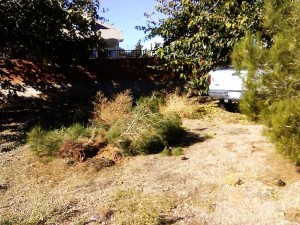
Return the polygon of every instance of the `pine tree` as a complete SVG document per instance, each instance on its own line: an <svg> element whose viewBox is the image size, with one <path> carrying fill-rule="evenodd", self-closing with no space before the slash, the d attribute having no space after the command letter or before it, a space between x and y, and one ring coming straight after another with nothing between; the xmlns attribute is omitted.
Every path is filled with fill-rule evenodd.
<svg viewBox="0 0 300 225"><path fill-rule="evenodd" d="M269 38L263 37L260 33L253 34L249 34L235 46L232 56L233 65L238 69L247 69L249 73L245 82L245 86L246 90L241 103L241 110L253 118L259 117L265 124L269 126L270 135L277 144L281 151L292 158L298 163L300 163L300 65L300 18L299 13L300 5L299 1L293 1L265 0L265 11L263 23L264 28L267 32Z"/></svg>

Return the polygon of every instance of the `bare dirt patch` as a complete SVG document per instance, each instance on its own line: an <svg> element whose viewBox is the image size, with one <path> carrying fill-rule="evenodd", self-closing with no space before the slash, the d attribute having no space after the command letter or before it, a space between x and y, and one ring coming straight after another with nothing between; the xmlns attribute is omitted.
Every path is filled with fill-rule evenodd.
<svg viewBox="0 0 300 225"><path fill-rule="evenodd" d="M66 159L57 159L47 164L43 164L29 152L26 145L12 152L0 154L0 218L4 221L13 221L17 219L25 223L42 224L300 224L300 175L296 168L291 161L276 153L275 148L262 134L264 127L260 125L249 123L242 115L221 110L215 106L210 106L211 114L199 120L183 120L184 125L191 135L198 138L183 147L186 158L157 155L141 156L129 158L120 158L115 149L111 152L107 149L96 157L96 161L87 160L82 163L68 164ZM97 163L103 163L103 158L116 162L113 166L107 161L107 166L97 167Z"/></svg>

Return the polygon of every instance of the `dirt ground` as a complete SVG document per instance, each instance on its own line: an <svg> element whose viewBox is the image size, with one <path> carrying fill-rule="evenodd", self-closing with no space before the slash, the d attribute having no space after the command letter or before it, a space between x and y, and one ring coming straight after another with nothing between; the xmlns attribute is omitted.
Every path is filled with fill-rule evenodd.
<svg viewBox="0 0 300 225"><path fill-rule="evenodd" d="M89 160L83 163L71 164L62 159L57 159L47 164L40 162L31 154L26 145L8 153L0 153L0 224L11 224L17 220L22 224L156 224L225 225L260 224L293 225L300 224L300 176L299 169L290 161L277 153L274 147L263 134L264 126L248 122L241 114L223 111L215 106L214 113L197 120L183 120L183 125L190 133L194 141L184 147L184 156L167 156L159 155L140 156L115 160L115 165L104 168L97 166L97 159ZM116 156L111 152L107 152L106 156Z"/></svg>

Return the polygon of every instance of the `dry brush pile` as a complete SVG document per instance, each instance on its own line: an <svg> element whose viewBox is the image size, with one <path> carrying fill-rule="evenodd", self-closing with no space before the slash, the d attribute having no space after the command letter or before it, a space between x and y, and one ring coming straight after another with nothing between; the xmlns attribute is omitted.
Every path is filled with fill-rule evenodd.
<svg viewBox="0 0 300 225"><path fill-rule="evenodd" d="M181 117L187 117L194 118L200 115L203 111L200 104L184 96L180 96L174 93L168 94L154 93L150 96L142 97L135 102L129 90L117 94L110 99L99 92L95 98L93 115L88 125L75 124L69 127L51 130L45 130L38 126L34 128L29 132L27 141L32 151L43 159L50 160L56 157L66 158L72 161L84 161L97 155L104 147L117 147L123 156L160 153L168 146L177 146L185 135L184 129L182 126Z"/></svg>

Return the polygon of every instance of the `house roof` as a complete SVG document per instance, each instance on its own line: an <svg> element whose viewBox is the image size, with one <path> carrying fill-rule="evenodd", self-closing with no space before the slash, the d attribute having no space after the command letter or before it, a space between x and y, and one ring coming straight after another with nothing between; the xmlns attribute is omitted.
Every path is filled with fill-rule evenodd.
<svg viewBox="0 0 300 225"><path fill-rule="evenodd" d="M115 28L108 24L104 22L100 21L98 21L94 28L96 30L101 32L101 36L104 40L109 41L115 41L122 42L123 40L123 33L119 29Z"/></svg>

